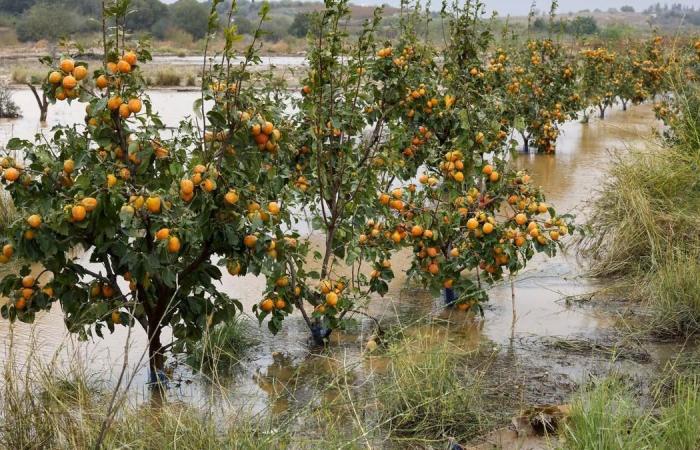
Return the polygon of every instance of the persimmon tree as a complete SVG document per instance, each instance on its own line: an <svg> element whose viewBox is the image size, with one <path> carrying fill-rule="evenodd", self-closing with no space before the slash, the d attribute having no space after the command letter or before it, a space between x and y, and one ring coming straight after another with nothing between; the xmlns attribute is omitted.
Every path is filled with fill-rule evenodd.
<svg viewBox="0 0 700 450"><path fill-rule="evenodd" d="M299 204L303 206L314 232L322 236L322 242L313 248L314 263L299 252L276 266L276 275L268 279L268 291L257 309L261 321L271 314L271 322L282 317L277 310L263 307L280 299L293 304L300 310L315 340L321 344L335 328L342 326L346 313L358 311L373 293L384 294L388 288L387 281L393 277L389 260L393 245L359 247L368 237L361 232L367 220L378 217L377 191L396 177L395 166L390 163L399 147L403 152L415 140L416 150L427 137L419 134L410 137L393 131L410 85L419 90L412 67L423 63L421 56L402 31L397 45L376 40L375 31L381 20L381 8L366 22L356 42L350 39L344 26L349 13L347 0L327 1L325 9L312 15L309 37L308 70L302 80L301 96L295 101L297 112L292 115L296 153L294 161L295 179L293 183ZM381 265L381 276L367 278L362 265ZM431 99L420 94L416 99L417 104L433 103ZM405 205L397 200L392 205L401 211ZM376 233L386 233L378 227Z"/></svg>
<svg viewBox="0 0 700 450"><path fill-rule="evenodd" d="M420 186L411 183L383 194L407 206L399 210L388 208L384 210L387 225L392 231L389 238L397 244L411 246L415 254L408 274L432 289L454 289L457 293L453 301L460 309L479 308L488 298L485 287L501 278L505 272L517 273L536 252L555 253L561 238L571 231L570 217L557 215L527 173L509 168L508 156L513 144L507 140L507 130L511 124L504 115L507 111L502 89L498 88L507 54L502 49L489 56L493 38L487 22L479 20L483 11L483 3L469 1L464 4L453 4L449 11L444 12L449 38L436 67L425 67L423 78L434 81L424 89L431 95L444 94L430 114L412 115L412 126L436 136L428 145L428 151L416 174ZM370 223L369 233L377 226Z"/></svg>
<svg viewBox="0 0 700 450"><path fill-rule="evenodd" d="M581 73L580 84L580 95L586 107L584 109L584 121L588 120L588 110L589 105L598 109L599 117L605 119L605 112L613 103L615 98L615 94L610 84L614 78L614 70L617 54L603 47L596 47L598 48L582 50L580 54L579 69Z"/></svg>
<svg viewBox="0 0 700 450"><path fill-rule="evenodd" d="M514 63L509 67L509 80L506 88L509 106L511 106L515 129L521 134L524 144L524 152L529 151L530 145L534 144L538 152L554 154L560 126L566 121L576 117L581 106L581 98L576 89L577 70L576 66L562 45L550 38L529 40L524 48L517 52Z"/></svg>
<svg viewBox="0 0 700 450"><path fill-rule="evenodd" d="M515 130L521 135L523 142L523 151L527 153L532 145L541 153L555 153L560 124L576 117L581 106L581 98L577 91L577 69L575 60L561 43L557 41L554 32L557 2L553 2L550 16L548 37L542 38L529 37L524 45L520 42L521 36L515 34L508 43L511 48L509 57L499 69L504 73L506 103L509 108L509 116Z"/></svg>
<svg viewBox="0 0 700 450"><path fill-rule="evenodd" d="M287 214L281 200L289 173L283 159L284 135L280 121L282 104L274 89L248 69L259 60L254 50L261 28L241 60L234 61L234 42L238 39L230 15L223 31L225 46L220 54L208 59L203 71L201 98L196 105L200 118L183 121L174 134L166 130L146 94L142 66L151 58L146 47L127 41L119 25L105 39L104 64L91 71L87 64L65 55L53 63L47 77L47 95L53 101L64 99L86 103L86 126L59 126L36 142L12 139L6 147L20 158L3 157L3 186L10 193L21 218L11 225L3 238L3 259L15 258L24 264L18 273L6 275L0 284L2 294L12 299L0 309L4 318L29 322L40 312L59 302L68 329L84 338L123 326L142 326L149 339L149 363L152 380L157 380L164 366L164 351L171 345L186 347L201 338L208 327L229 320L242 308L239 302L222 292L216 284L223 274L217 265L227 265L232 274L258 273L277 257L275 246ZM120 25L130 2L119 0L104 10L105 18ZM212 35L221 23L213 1L207 31ZM164 327L172 328L173 343L164 345L160 336ZM42 267L39 275L30 275L30 263ZM262 24L268 10L266 5L260 11Z"/></svg>

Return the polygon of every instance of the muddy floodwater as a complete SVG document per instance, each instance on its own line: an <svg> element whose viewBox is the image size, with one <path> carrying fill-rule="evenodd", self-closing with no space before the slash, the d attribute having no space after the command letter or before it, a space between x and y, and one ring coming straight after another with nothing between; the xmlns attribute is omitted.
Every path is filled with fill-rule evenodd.
<svg viewBox="0 0 700 450"><path fill-rule="evenodd" d="M606 287L601 282L586 278L574 249L550 259L537 256L515 280L513 292L509 279L491 289L484 319L477 319L457 311L444 310L441 299L408 285L402 273L407 258L397 255L392 263L397 275L386 297L372 301L369 313L388 323L411 323L418 317L432 316L441 319L444 327L416 325L409 332L430 335L436 339L447 339L464 348L490 346L511 356L512 370L522 370L523 383L535 381L552 389L540 399L550 402L565 401L570 389L561 389L582 380L587 373L607 361L548 351L547 341L555 338L596 340L613 332L614 321L608 308L593 307L570 299L584 299ZM268 410L278 414L305 403L316 394L317 379L302 374L331 372L337 367L352 367L354 378L365 379L385 366L381 357L368 356L364 350L366 341L374 331L371 321L357 316L358 325L351 331L334 334L331 346L321 353L309 352L308 332L300 316L294 315L286 320L282 332L273 337L264 325L258 332L260 340L238 372L227 381L228 389L224 396L212 394L202 376L194 374L181 365L174 369L171 397L196 403L213 400L258 412ZM585 203L594 195L604 173L613 160L613 154L649 144L654 129L659 127L649 106L643 104L623 113L617 106L603 122L593 118L589 124L570 122L563 127L556 155L520 155L513 164L532 173L535 182L544 187L548 202L562 212L574 213L580 223L585 217ZM50 312L38 316L35 325L0 323L0 339L7 344L12 334L17 362L22 362L30 346L47 359L59 354L62 359L76 354L93 370L112 380L121 366L127 332L124 327L102 339L80 343L66 333L58 306ZM0 121L0 145L13 136L29 138L39 130L38 111L29 91L21 90L13 96L26 115L22 119ZM160 111L166 124L172 126L191 112L196 93L154 90L150 94L155 110ZM234 278L225 273L220 289L243 301L245 312L258 301L264 285L263 280L251 276ZM60 123L81 123L85 106L62 104L50 107L48 127ZM145 347L145 333L138 327L133 330L129 354L132 366L139 360ZM644 349L657 364L667 358L668 348L657 346ZM134 392L145 392L146 371L143 363L137 370ZM630 362L633 370L653 370L653 363ZM512 307L512 291L515 295L515 313Z"/></svg>

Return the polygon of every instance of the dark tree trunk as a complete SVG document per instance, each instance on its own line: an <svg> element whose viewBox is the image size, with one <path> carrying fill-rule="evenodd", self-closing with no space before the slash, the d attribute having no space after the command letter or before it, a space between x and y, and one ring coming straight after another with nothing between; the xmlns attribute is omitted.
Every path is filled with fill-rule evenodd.
<svg viewBox="0 0 700 450"><path fill-rule="evenodd" d="M627 111L627 100L622 100L623 110L623 111Z"/></svg>
<svg viewBox="0 0 700 450"><path fill-rule="evenodd" d="M28 82L27 81L27 86L29 87L33 94L40 110L40 121L45 122L47 118L48 107L49 105L45 92L44 93L42 89L42 96L40 97L37 90L35 86Z"/></svg>
<svg viewBox="0 0 700 450"><path fill-rule="evenodd" d="M149 374L150 382L154 384L162 382L162 375L164 372L164 356L162 348L161 338L162 326L157 323L153 324L149 322L148 336L149 340Z"/></svg>
<svg viewBox="0 0 700 450"><path fill-rule="evenodd" d="M529 153L529 138L530 136L525 134L524 132L521 132L521 135L523 139L524 144L523 145L523 153Z"/></svg>
<svg viewBox="0 0 700 450"><path fill-rule="evenodd" d="M603 105L598 105L599 111L600 111L600 115L599 116L601 120L605 119L605 113L606 107Z"/></svg>

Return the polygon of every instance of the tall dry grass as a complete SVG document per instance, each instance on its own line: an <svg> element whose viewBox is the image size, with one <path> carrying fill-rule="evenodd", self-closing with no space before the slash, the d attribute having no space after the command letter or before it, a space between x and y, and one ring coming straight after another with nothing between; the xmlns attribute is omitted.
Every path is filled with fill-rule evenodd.
<svg viewBox="0 0 700 450"><path fill-rule="evenodd" d="M648 325L651 331L661 334L686 336L700 332L700 278L697 274L700 264L700 162L700 88L696 86L677 86L673 97L679 111L667 138L652 150L636 150L613 162L606 181L591 206L591 213L588 223L590 233L581 240L583 253L590 256L592 275L617 279L629 297L645 301L653 313Z"/></svg>

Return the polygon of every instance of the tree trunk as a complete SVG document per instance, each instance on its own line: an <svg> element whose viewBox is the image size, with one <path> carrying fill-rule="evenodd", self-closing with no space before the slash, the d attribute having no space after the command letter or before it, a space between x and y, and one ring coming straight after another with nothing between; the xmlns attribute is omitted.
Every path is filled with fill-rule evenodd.
<svg viewBox="0 0 700 450"><path fill-rule="evenodd" d="M153 324L149 323L148 337L149 339L149 374L150 382L155 384L161 382L164 371L164 357L162 349L161 337L162 327L160 324Z"/></svg>
<svg viewBox="0 0 700 450"><path fill-rule="evenodd" d="M627 111L627 102L626 100L622 100L623 110L623 111Z"/></svg>
<svg viewBox="0 0 700 450"><path fill-rule="evenodd" d="M35 86L28 82L25 84L29 87L33 94L40 110L40 119L41 123L46 122L48 109L49 104L46 97L46 93L42 91L42 96L40 97L37 90Z"/></svg>
<svg viewBox="0 0 700 450"><path fill-rule="evenodd" d="M528 136L523 132L521 132L521 136L522 136L524 142L523 147L523 153L529 153L529 136Z"/></svg>
<svg viewBox="0 0 700 450"><path fill-rule="evenodd" d="M599 116L601 120L605 119L605 111L606 107L603 105L598 105L599 111L600 111L600 115Z"/></svg>

